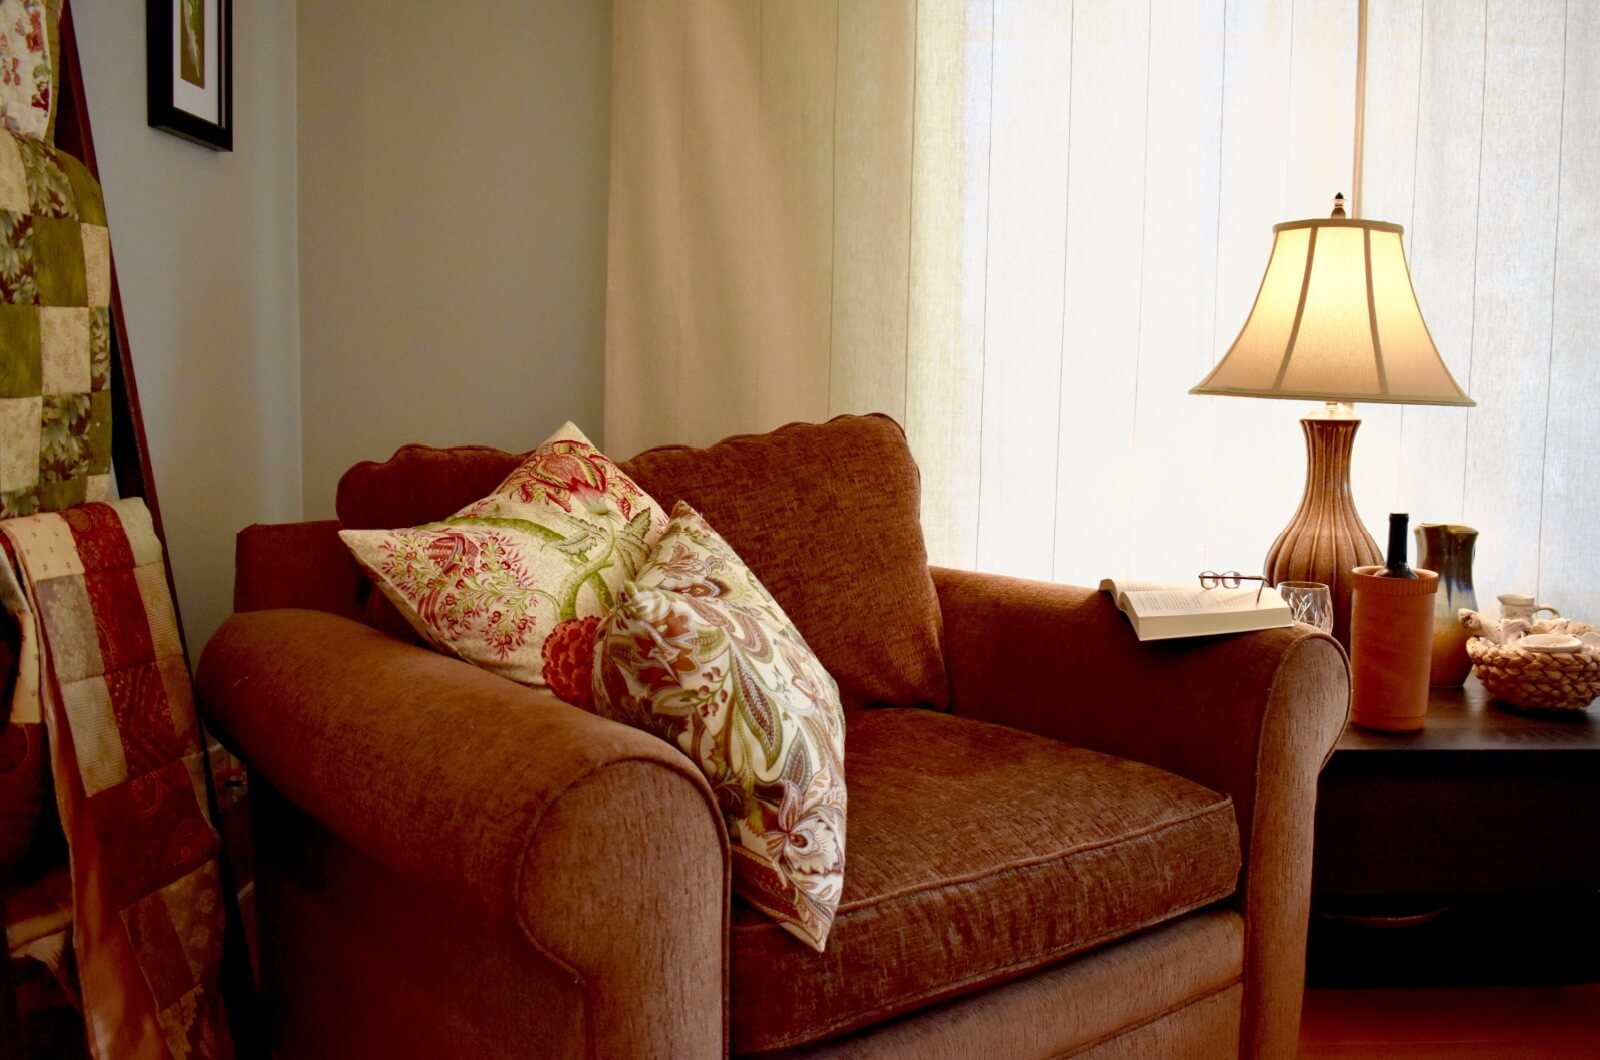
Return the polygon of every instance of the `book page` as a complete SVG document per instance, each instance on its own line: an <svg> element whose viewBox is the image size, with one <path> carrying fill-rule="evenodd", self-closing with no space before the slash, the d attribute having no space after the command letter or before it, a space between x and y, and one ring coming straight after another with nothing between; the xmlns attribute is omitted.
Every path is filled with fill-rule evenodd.
<svg viewBox="0 0 1600 1060"><path fill-rule="evenodd" d="M1227 610L1252 610L1256 608L1257 589L1253 586L1248 588L1228 589L1224 588L1204 589L1197 585L1192 588L1164 586L1141 590L1126 590L1130 602L1143 614ZM1269 589L1261 593L1261 606L1272 606L1279 603L1276 593Z"/></svg>
<svg viewBox="0 0 1600 1060"><path fill-rule="evenodd" d="M1112 579L1103 579L1099 587L1101 591L1107 591L1117 596L1127 593L1166 590L1176 590L1199 589L1198 582L1188 583L1181 583L1146 581L1132 581Z"/></svg>

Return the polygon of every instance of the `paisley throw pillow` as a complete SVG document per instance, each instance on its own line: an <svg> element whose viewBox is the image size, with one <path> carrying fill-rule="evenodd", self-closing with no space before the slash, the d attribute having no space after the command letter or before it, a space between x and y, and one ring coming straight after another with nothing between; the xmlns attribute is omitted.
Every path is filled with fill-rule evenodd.
<svg viewBox="0 0 1600 1060"><path fill-rule="evenodd" d="M548 687L561 698L587 709L590 705L592 650L599 619L611 609L620 586L640 572L667 523L664 512L569 422L529 455L493 493L439 523L394 530L340 531L340 536L371 579L422 638L434 647L524 684Z"/></svg>
<svg viewBox="0 0 1600 1060"><path fill-rule="evenodd" d="M679 501L648 565L619 591L615 610L602 622L594 650L595 711L662 736L695 761L712 785L731 835L734 890L787 931L819 951L823 950L842 891L845 855L844 722L838 688L777 602L737 555L694 509Z"/></svg>

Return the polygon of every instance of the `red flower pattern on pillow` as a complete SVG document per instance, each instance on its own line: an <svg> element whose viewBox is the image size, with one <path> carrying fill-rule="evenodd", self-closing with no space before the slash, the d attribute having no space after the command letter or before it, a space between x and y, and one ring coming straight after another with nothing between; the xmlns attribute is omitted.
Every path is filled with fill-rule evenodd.
<svg viewBox="0 0 1600 1060"><path fill-rule="evenodd" d="M510 500L523 505L549 502L569 514L575 514L574 504L595 515L603 515L610 506L625 519L633 518L637 501L650 499L606 457L595 449L580 433L576 437L554 438L544 443L507 477L492 495L464 509L457 517L479 517L491 514Z"/></svg>
<svg viewBox="0 0 1600 1060"><path fill-rule="evenodd" d="M565 701L593 712L594 703L591 685L595 636L601 620L597 615L580 619L571 619L558 624L544 643L543 652L544 675L553 693Z"/></svg>

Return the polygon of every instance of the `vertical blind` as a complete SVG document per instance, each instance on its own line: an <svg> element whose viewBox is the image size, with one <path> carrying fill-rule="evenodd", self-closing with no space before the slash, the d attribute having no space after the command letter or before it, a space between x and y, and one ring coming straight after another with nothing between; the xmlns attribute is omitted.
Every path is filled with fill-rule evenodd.
<svg viewBox="0 0 1600 1060"><path fill-rule="evenodd" d="M1187 579L1204 567L1255 570L1300 497L1304 464L1297 402L1192 397L1186 392L1226 350L1252 303L1277 221L1327 214L1334 192L1351 192L1358 38L1356 1L907 0L621 0L617 3L606 375L606 443L617 453L859 411L887 411L904 425L922 472L924 525L933 562L1084 584L1108 575ZM1529 590L1571 614L1600 616L1600 363L1583 341L1600 327L1600 10L1564 0L1370 0L1360 215L1403 223L1418 297L1442 354L1479 404L1475 410L1361 405L1352 488L1369 528L1392 510L1479 527L1478 593Z"/></svg>

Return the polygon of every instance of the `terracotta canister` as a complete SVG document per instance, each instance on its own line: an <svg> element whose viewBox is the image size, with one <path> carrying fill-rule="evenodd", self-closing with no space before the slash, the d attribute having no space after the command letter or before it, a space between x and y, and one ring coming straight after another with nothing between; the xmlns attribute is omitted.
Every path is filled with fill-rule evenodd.
<svg viewBox="0 0 1600 1060"><path fill-rule="evenodd" d="M1423 728L1429 696L1429 680L1433 642L1433 605L1440 578L1435 571L1414 567L1417 579L1376 578L1380 566L1354 567L1351 618L1352 720L1363 727L1391 731L1413 731Z"/></svg>
<svg viewBox="0 0 1600 1060"><path fill-rule="evenodd" d="M1433 641L1430 669L1430 684L1437 687L1460 687L1473 667L1465 645L1471 635L1461 624L1457 616L1460 609L1477 610L1472 574L1473 555L1478 531L1464 525L1424 523L1415 528L1419 566L1439 572L1439 588L1433 599Z"/></svg>

